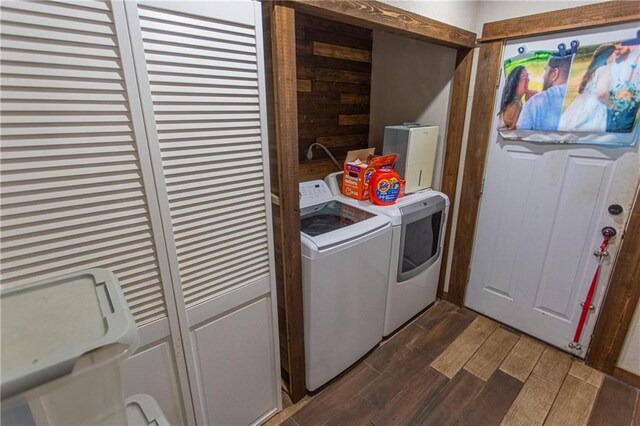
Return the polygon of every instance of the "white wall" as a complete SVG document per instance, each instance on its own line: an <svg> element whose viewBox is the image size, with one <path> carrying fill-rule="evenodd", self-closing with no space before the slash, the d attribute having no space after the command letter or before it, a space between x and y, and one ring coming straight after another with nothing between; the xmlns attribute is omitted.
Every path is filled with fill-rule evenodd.
<svg viewBox="0 0 640 426"><path fill-rule="evenodd" d="M439 126L439 142L433 181L433 187L439 189L441 184L442 164L442 156L447 126L452 81L451 77L454 71L456 55L456 50L439 46L374 30L373 39L373 55L371 85L369 146L376 147L376 153L382 153L384 127L388 125L396 125L411 121Z"/></svg>
<svg viewBox="0 0 640 426"><path fill-rule="evenodd" d="M558 1L512 1L508 0L494 1L483 1L478 1L475 31L480 37L482 33L482 27L485 23L495 21L507 19L534 14L582 6L590 4L599 3L608 0L576 1L572 0Z"/></svg>
<svg viewBox="0 0 640 426"><path fill-rule="evenodd" d="M640 302L637 307L629 330L624 344L622 352L617 364L621 368L640 376Z"/></svg>
<svg viewBox="0 0 640 426"><path fill-rule="evenodd" d="M416 13L469 31L476 32L477 20L477 8L480 1L462 0L441 0L437 1L429 0L414 0L410 1L382 0L382 2L396 7Z"/></svg>

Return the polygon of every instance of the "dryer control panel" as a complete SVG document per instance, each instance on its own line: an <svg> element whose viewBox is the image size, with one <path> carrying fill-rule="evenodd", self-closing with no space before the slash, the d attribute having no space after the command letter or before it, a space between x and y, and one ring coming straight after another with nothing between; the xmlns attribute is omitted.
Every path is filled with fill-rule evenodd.
<svg viewBox="0 0 640 426"><path fill-rule="evenodd" d="M303 208L328 202L334 199L333 195L326 183L322 180L313 180L315 181L302 182L299 184L300 202L300 208Z"/></svg>

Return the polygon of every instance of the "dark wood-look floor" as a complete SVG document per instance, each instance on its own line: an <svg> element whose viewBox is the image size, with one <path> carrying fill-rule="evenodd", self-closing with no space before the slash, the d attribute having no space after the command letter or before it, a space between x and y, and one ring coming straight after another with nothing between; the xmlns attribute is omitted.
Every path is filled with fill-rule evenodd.
<svg viewBox="0 0 640 426"><path fill-rule="evenodd" d="M640 426L640 399L638 390L588 367L578 359L470 311L445 302L439 302L378 347L353 367L324 388L294 405L288 402L281 413L269 421L268 425L304 426L309 425L524 425L585 425Z"/></svg>

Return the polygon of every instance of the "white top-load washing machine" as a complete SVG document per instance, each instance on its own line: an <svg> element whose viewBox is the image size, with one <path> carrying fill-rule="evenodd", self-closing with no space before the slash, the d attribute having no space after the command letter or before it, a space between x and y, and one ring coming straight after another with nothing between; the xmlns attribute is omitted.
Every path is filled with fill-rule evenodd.
<svg viewBox="0 0 640 426"><path fill-rule="evenodd" d="M389 218L365 208L358 207L336 200L323 180L300 183L303 300L306 374L306 388L312 392L339 374L364 355L382 340L389 269L392 230Z"/></svg>
<svg viewBox="0 0 640 426"><path fill-rule="evenodd" d="M387 336L430 304L435 301L440 271L445 227L447 219L449 203L448 197L443 193L429 189L408 194L398 199L394 205L378 206L366 201L359 201L340 194L342 171L328 175L325 180L337 200L386 215L392 222L393 232L384 332L384 336Z"/></svg>

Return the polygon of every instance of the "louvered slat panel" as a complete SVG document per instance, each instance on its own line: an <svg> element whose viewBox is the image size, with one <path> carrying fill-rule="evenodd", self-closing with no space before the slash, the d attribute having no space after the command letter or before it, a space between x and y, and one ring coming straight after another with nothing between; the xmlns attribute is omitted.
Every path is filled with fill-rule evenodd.
<svg viewBox="0 0 640 426"><path fill-rule="evenodd" d="M80 2L77 0L49 0L52 2L57 4L61 4L72 7L92 10L90 9L103 10L110 10L109 5L103 1L99 0L84 0Z"/></svg>
<svg viewBox="0 0 640 426"><path fill-rule="evenodd" d="M199 224L190 228L189 227L185 227L181 230L179 238L176 238L176 246L188 246L191 241L216 230L219 228L215 222L214 223L203 225ZM229 226L242 221L248 218L252 218L256 220L262 220L265 215L265 211L259 205L256 207L248 209L244 209L235 216L232 215L226 222L226 225Z"/></svg>
<svg viewBox="0 0 640 426"><path fill-rule="evenodd" d="M253 234L251 233L259 232L264 224L264 220L255 219L250 222L246 221L241 222L230 225L227 228L202 235L198 238L192 238L187 242L183 241L182 247L187 244L185 249L182 254L184 258L186 258L196 251L206 249L217 244L217 241L223 241L227 240L229 234L234 234L239 236Z"/></svg>
<svg viewBox="0 0 640 426"><path fill-rule="evenodd" d="M75 20L92 21L103 23L113 23L113 18L109 9L103 9L103 11L96 11L81 7L79 8L69 4L65 5L61 5L49 2L32 2L26 1L22 2L12 1L6 1L6 7L8 8L50 17L57 16L65 18L75 18ZM75 4L81 6L89 2L84 1L76 1Z"/></svg>
<svg viewBox="0 0 640 426"><path fill-rule="evenodd" d="M13 286L93 267L107 267L118 276L136 321L141 325L167 316L146 197L139 164L126 90L109 1L45 2L6 1L2 3L1 95L0 100L3 113L0 122L2 133L0 184L2 259L1 273L3 286Z"/></svg>
<svg viewBox="0 0 640 426"><path fill-rule="evenodd" d="M191 268L185 268L184 278L188 280L188 285L184 289L194 288L196 287L200 289L208 287L213 279L214 282L216 277L223 277L227 274L228 270L241 271L256 262L261 263L262 256L265 256L266 243L230 253L226 256L214 258L223 263L217 264L204 262Z"/></svg>
<svg viewBox="0 0 640 426"><path fill-rule="evenodd" d="M213 280L210 284L201 288L200 291L185 291L185 302L189 305L195 304L199 301L212 296L236 285L254 281L263 277L269 273L268 265L266 266L268 260L267 255L253 260L257 263L253 265L243 265L243 269L238 272L231 272L227 275L223 277L218 281ZM220 281L220 287L216 288L218 283Z"/></svg>
<svg viewBox="0 0 640 426"><path fill-rule="evenodd" d="M5 249L16 250L17 253L23 250L31 250L30 246L35 243L41 243L44 248L50 246L57 245L64 241L68 243L69 229L65 227L59 228L52 228L47 232L38 232L27 234L21 234L16 236L3 238L3 245ZM96 233L103 233L112 230L118 230L122 228L135 227L139 225L144 226L148 219L145 215L138 215L134 216L126 216L110 220L96 221L82 227L82 232L74 234L74 238L85 238L93 239Z"/></svg>
<svg viewBox="0 0 640 426"><path fill-rule="evenodd" d="M252 104L257 105L256 98L253 96L249 96L245 95L239 96L220 95L216 96L196 94L187 95L183 96L174 94L175 95L165 95L156 93L151 95L154 103L154 108L158 108L158 111L161 111L162 106L168 104L175 104L180 103L184 106L185 104L189 105L193 104L193 107L200 110L206 109L207 106L224 105L241 105ZM175 111L178 111L179 105L175 105Z"/></svg>
<svg viewBox="0 0 640 426"><path fill-rule="evenodd" d="M183 290L188 308L233 287L250 283L269 274L265 196L259 108L259 100L255 30L249 26L173 13L139 5L143 42L171 216Z"/></svg>
<svg viewBox="0 0 640 426"><path fill-rule="evenodd" d="M23 223L19 223L15 226L11 227L5 225L2 229L2 241L8 241L11 239L20 239L35 236L45 233L58 232L64 235L65 232L72 232L76 226L81 226L84 230L88 225L101 224L105 224L125 218L148 213L144 205L141 205L136 208L131 208L127 205L124 209L118 206L109 212L90 213L77 216L65 216L60 220L48 220L45 222L33 222L27 221Z"/></svg>

